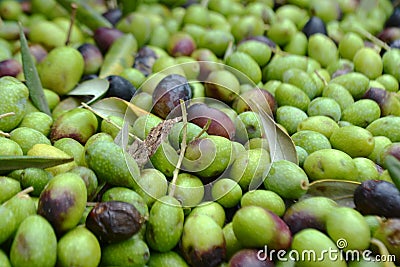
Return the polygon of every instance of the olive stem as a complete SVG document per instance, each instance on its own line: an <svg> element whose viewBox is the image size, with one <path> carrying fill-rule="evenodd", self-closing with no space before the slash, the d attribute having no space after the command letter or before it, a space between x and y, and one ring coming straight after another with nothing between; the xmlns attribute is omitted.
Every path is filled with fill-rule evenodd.
<svg viewBox="0 0 400 267"><path fill-rule="evenodd" d="M71 6L72 10L71 12L70 25L68 30L67 37L65 44L67 47L69 44L71 35L73 26L75 21L76 16L76 12L78 7L75 3L72 3Z"/></svg>
<svg viewBox="0 0 400 267"><path fill-rule="evenodd" d="M187 123L188 125L187 118L187 114L185 102L181 99L180 98L180 103L182 112L183 126L182 131L183 129L182 137L181 148L177 164L173 172L173 177L171 183L171 188L169 192L169 196L173 197L175 193L176 185L180 168L181 167L184 156L186 149L187 143L186 145L187 133Z"/></svg>
<svg viewBox="0 0 400 267"><path fill-rule="evenodd" d="M378 247L380 256L381 255L384 255L389 257L390 255L389 251L388 250L383 242L375 238L372 238L370 241L370 243ZM385 261L384 263L384 267L396 267L394 263L394 262L389 261Z"/></svg>
<svg viewBox="0 0 400 267"><path fill-rule="evenodd" d="M86 207L93 207L97 205L99 203L97 202L86 202Z"/></svg>
<svg viewBox="0 0 400 267"><path fill-rule="evenodd" d="M0 129L0 136L8 137L9 139L10 135L10 134L2 131Z"/></svg>
<svg viewBox="0 0 400 267"><path fill-rule="evenodd" d="M192 139L192 141L201 137L201 135L202 135L208 130L211 123L211 119L208 119L205 125L199 133L199 134Z"/></svg>
<svg viewBox="0 0 400 267"><path fill-rule="evenodd" d="M324 86L327 86L328 84L324 77L321 76L317 70L314 71L314 72L321 81L323 82Z"/></svg>
<svg viewBox="0 0 400 267"><path fill-rule="evenodd" d="M7 112L9 113L0 114L0 119L10 116L12 116L16 114L13 112Z"/></svg>
<svg viewBox="0 0 400 267"><path fill-rule="evenodd" d="M96 111L88 105L86 103L82 102L81 101L81 105L85 108L89 110L107 122L111 124L117 128L121 131L122 127L121 127L113 122L113 121L106 117L105 117ZM131 133L128 133L130 137L132 137L138 140L142 141L141 139Z"/></svg>
<svg viewBox="0 0 400 267"><path fill-rule="evenodd" d="M30 186L21 191L17 193L18 196L25 195L25 194L29 194L29 193L34 191L34 190L33 186Z"/></svg>
<svg viewBox="0 0 400 267"><path fill-rule="evenodd" d="M387 51L391 49L389 45L384 42L376 37L366 30L360 27L356 27L356 29L355 29L357 32L365 37L381 48L385 49Z"/></svg>

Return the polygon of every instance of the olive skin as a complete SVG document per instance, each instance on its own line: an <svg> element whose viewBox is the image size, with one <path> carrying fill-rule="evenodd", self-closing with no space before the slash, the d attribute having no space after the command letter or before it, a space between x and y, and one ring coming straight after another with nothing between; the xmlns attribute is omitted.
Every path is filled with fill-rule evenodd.
<svg viewBox="0 0 400 267"><path fill-rule="evenodd" d="M383 216L387 218L400 217L400 193L394 184L383 180L367 180L357 187L354 193L354 202L357 210L361 212L364 215L374 215Z"/></svg>

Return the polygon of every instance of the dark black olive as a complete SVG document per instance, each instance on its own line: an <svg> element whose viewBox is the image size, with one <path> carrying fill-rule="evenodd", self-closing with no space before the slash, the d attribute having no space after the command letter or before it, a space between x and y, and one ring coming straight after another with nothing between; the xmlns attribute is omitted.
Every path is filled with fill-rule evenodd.
<svg viewBox="0 0 400 267"><path fill-rule="evenodd" d="M317 33L321 33L322 34L327 35L327 32L326 27L324 23L319 17L313 16L312 16L303 27L302 31L307 37L308 38L312 35Z"/></svg>
<svg viewBox="0 0 400 267"><path fill-rule="evenodd" d="M101 15L104 17L113 25L117 24L117 23L122 17L122 11L118 8L114 8L116 9L112 9L108 10Z"/></svg>
<svg viewBox="0 0 400 267"><path fill-rule="evenodd" d="M385 24L385 28L390 27L400 27L400 8L398 7L394 9L392 14L391 15L387 20Z"/></svg>
<svg viewBox="0 0 400 267"><path fill-rule="evenodd" d="M93 232L100 242L105 243L113 243L128 239L138 232L141 228L145 220L133 205L125 202L116 201L99 202L90 212L87 217L85 224L88 229Z"/></svg>
<svg viewBox="0 0 400 267"><path fill-rule="evenodd" d="M387 218L400 217L400 193L396 186L392 183L382 180L368 180L363 182L358 186L354 193L354 202L357 210L361 212L364 215L370 214L371 215L375 215L387 217Z"/></svg>
<svg viewBox="0 0 400 267"><path fill-rule="evenodd" d="M106 97L117 97L123 99L127 101L130 101L136 91L136 89L129 81L122 77L117 75L111 75L106 77L106 78L110 83L109 88L106 94Z"/></svg>

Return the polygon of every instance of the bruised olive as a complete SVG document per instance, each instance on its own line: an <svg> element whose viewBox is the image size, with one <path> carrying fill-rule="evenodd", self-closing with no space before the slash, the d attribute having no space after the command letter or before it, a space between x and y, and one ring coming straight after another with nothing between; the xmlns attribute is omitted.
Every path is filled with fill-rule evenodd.
<svg viewBox="0 0 400 267"><path fill-rule="evenodd" d="M104 54L106 53L114 41L123 35L123 32L115 28L100 27L95 30L93 37L96 44L102 52Z"/></svg>
<svg viewBox="0 0 400 267"><path fill-rule="evenodd" d="M312 35L316 33L320 33L326 35L327 35L327 32L326 27L324 23L319 17L313 16L312 16L303 27L302 31L307 37L308 38Z"/></svg>
<svg viewBox="0 0 400 267"><path fill-rule="evenodd" d="M232 257L229 262L229 267L240 267L244 266L261 267L270 267L275 266L273 262L267 257L267 255L262 254L259 250L255 249L242 249L235 253Z"/></svg>
<svg viewBox="0 0 400 267"><path fill-rule="evenodd" d="M269 38L265 36L261 35L256 35L258 36L249 36L242 39L239 43L240 44L247 41L252 40L260 42L265 44L272 48L276 48L276 45L274 41L273 41Z"/></svg>
<svg viewBox="0 0 400 267"><path fill-rule="evenodd" d="M17 60L13 59L7 59L0 62L0 77L6 76L10 76L17 77L18 74L22 72L22 66Z"/></svg>
<svg viewBox="0 0 400 267"><path fill-rule="evenodd" d="M106 18L111 24L115 26L117 23L122 17L122 13L121 9L117 8L113 8L115 9L110 9L103 13L102 16Z"/></svg>
<svg viewBox="0 0 400 267"><path fill-rule="evenodd" d="M180 98L184 101L191 99L192 95L191 89L186 78L180 75L176 74L171 74L162 79L158 84L155 89L152 96L153 100L153 110L156 115L164 119L180 104Z"/></svg>
<svg viewBox="0 0 400 267"><path fill-rule="evenodd" d="M120 76L116 75L111 75L106 78L109 82L109 86L108 90L106 94L106 97L117 97L123 99L127 101L130 101L136 91L136 88L126 79Z"/></svg>
<svg viewBox="0 0 400 267"><path fill-rule="evenodd" d="M95 234L98 239L103 243L112 243L122 241L130 238L140 230L145 220L137 209L133 205L126 202L118 201L108 201L106 202L100 202L91 210L86 219L86 227Z"/></svg>
<svg viewBox="0 0 400 267"><path fill-rule="evenodd" d="M140 48L136 55L134 65L133 67L141 72L146 76L147 76L152 73L152 67L155 61L158 57L154 51L150 48L146 46L145 46L141 48Z"/></svg>
<svg viewBox="0 0 400 267"><path fill-rule="evenodd" d="M354 202L357 210L361 212L364 215L369 215L367 214L382 216L389 218L396 217L400 217L400 193L394 184L383 180L365 180L362 184L358 186L354 193Z"/></svg>

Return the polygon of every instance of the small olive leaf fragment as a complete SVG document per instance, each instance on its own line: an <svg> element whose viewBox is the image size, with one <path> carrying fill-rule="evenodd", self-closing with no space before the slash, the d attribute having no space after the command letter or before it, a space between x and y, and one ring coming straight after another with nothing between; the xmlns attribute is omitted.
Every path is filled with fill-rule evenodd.
<svg viewBox="0 0 400 267"><path fill-rule="evenodd" d="M361 183L360 182L343 180L326 179L322 180L315 181L309 184L308 190L306 194L301 197L300 200L312 197L320 196L329 198L337 202L339 205L353 208L355 207L354 200L354 192Z"/></svg>
<svg viewBox="0 0 400 267"><path fill-rule="evenodd" d="M44 93L42 85L32 56L30 52L24 32L21 24L19 24L20 30L20 34L21 52L23 71L25 77L27 88L28 86L30 98L34 106L46 114L51 115L51 113L46 99Z"/></svg>
<svg viewBox="0 0 400 267"><path fill-rule="evenodd" d="M110 82L105 79L96 78L94 79L88 80L81 83L66 95L73 96L82 96L84 97L89 96L90 100L86 101L85 100L86 104L91 104L105 95L109 87L109 83Z"/></svg>
<svg viewBox="0 0 400 267"><path fill-rule="evenodd" d="M392 258L393 255L391 255L383 242L378 239L372 237L370 243L374 245L379 249L379 253L381 258L386 257L384 258L388 259ZM383 264L384 267L395 267L397 266L393 263L395 262L388 261L384 261Z"/></svg>
<svg viewBox="0 0 400 267"><path fill-rule="evenodd" d="M134 56L137 50L137 42L135 38L132 34L128 33L118 38L111 46L104 58L104 61L99 73L99 78L104 78L110 75L119 75L124 69L132 66L134 62Z"/></svg>
<svg viewBox="0 0 400 267"><path fill-rule="evenodd" d="M136 10L136 8L144 1L140 0L117 0L118 4L122 11L123 16L124 16Z"/></svg>
<svg viewBox="0 0 400 267"><path fill-rule="evenodd" d="M385 161L386 161L387 169L393 182L400 191L400 160L399 160L395 157L391 155L387 155Z"/></svg>
<svg viewBox="0 0 400 267"><path fill-rule="evenodd" d="M183 117L177 117L172 119L168 119L160 123L156 126L151 129L148 135L144 141L137 139L127 148L127 152L134 158L140 169L148 162L149 158L155 153L157 149L161 144L168 136L174 124L180 121Z"/></svg>
<svg viewBox="0 0 400 267"><path fill-rule="evenodd" d="M51 157L29 156L0 156L0 171L9 171L28 168L39 168L43 169L59 165L73 161L73 158L57 158Z"/></svg>
<svg viewBox="0 0 400 267"><path fill-rule="evenodd" d="M76 17L79 22L85 25L93 31L100 27L107 27L112 28L112 24L104 17L100 13L94 9L84 1L72 0L57 0L57 3L61 5L64 8L70 13L72 12L72 4L76 5Z"/></svg>

